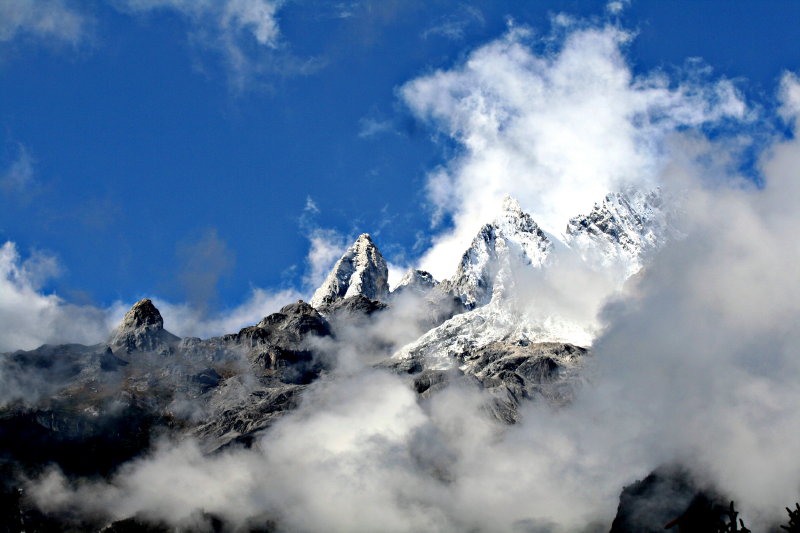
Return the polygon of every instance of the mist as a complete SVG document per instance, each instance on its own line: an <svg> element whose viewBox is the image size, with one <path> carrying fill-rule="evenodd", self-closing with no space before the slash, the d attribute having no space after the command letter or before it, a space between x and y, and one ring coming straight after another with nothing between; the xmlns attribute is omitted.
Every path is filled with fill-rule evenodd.
<svg viewBox="0 0 800 533"><path fill-rule="evenodd" d="M800 499L800 357L800 279L796 273L800 255L800 141L796 140L800 84L793 74L784 75L779 96L781 117L793 130L787 138L776 134L757 160L758 184L734 168L742 140L708 136L695 127L724 117L750 121L748 111L730 82L721 79L698 88L672 87L662 76L632 79L619 48L631 37L617 28L569 29L561 55L538 58L524 46L520 29L476 52L467 72L500 55L544 74L543 99L524 91L514 101L525 110L523 122L542 129L533 138L505 137L507 130L490 123L490 143L481 135L483 123L470 112L453 126L449 106L476 98L450 99L436 84L478 86L462 71L439 73L405 86L404 95L463 138L468 149L430 182L442 210L457 198L453 231L444 233L422 260L445 270L436 256L459 245L492 197L511 189L554 231L617 185L660 186L668 198L681 198L674 212L679 237L669 240L625 284L617 271L606 275L572 262L568 251L557 254L563 268L547 276L522 272L513 279L517 303L536 321L556 316L583 326L592 348L571 405L555 408L543 402L523 402L519 424L503 425L486 413L491 394L466 380L419 399L405 377L376 365L424 332L414 296L359 322L339 321L334 339L321 339L316 348L333 363L330 370L307 388L298 409L281 418L249 448L231 447L208 456L193 438L159 441L149 454L122 466L108 481L70 479L55 468L28 483L28 491L42 509L55 512L74 509L110 520L138 516L186 528L202 528L208 512L220 517L233 529L271 524L281 531L466 531L583 532L608 531L622 488L665 464L681 464L690 470L698 485L711 487L736 501L748 526L756 532L782 519L785 507ZM573 116L547 116L560 83L571 89L576 68L583 68L584 52L590 56L589 79L610 81L609 112L587 136L575 140L562 124ZM560 167L548 159L553 152L572 154L608 135L616 140L609 151L594 147L590 173L568 156ZM535 154L499 167L488 160L495 148L519 150L533 145ZM578 106L570 98L554 109L584 111L575 124L587 124L589 100ZM555 130L568 138L538 152L539 140ZM506 114L512 127L521 110L499 106L490 118ZM522 103L537 102L530 112Z"/></svg>

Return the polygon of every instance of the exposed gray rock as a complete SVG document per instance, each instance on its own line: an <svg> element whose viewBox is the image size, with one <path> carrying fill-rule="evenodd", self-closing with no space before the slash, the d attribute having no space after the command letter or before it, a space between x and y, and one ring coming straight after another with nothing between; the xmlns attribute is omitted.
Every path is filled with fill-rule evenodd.
<svg viewBox="0 0 800 533"><path fill-rule="evenodd" d="M441 283L442 289L458 297L469 310L487 304L493 298L498 276L508 277L508 269L515 263L538 267L543 264L550 252L552 245L547 237L529 214L523 212L518 202L509 196L505 198L501 212L494 221L482 227L462 257L456 272L453 277Z"/></svg>
<svg viewBox="0 0 800 533"><path fill-rule="evenodd" d="M307 387L303 386L278 382L250 384L240 376L226 381L221 389L211 399L209 406L209 413L199 425L192 430L191 434L200 439L204 449L209 452L234 443L249 445L258 434L269 427L278 419L297 406L300 394Z"/></svg>
<svg viewBox="0 0 800 533"><path fill-rule="evenodd" d="M376 300L371 299L363 295L360 294L343 299L338 299L322 307L321 312L333 320L349 319L372 315L389 307L386 303Z"/></svg>
<svg viewBox="0 0 800 533"><path fill-rule="evenodd" d="M119 326L114 330L108 342L114 352L121 351L125 353L130 353L135 351L150 352L156 352L166 355L172 352L174 348L179 342L180 338L170 333L163 328L163 320L159 311L148 298L138 302L127 312Z"/></svg>
<svg viewBox="0 0 800 533"><path fill-rule="evenodd" d="M567 343L548 342L523 344L503 342L493 342L485 346L461 353L457 365L448 369L425 368L425 359L413 358L391 358L382 362L377 366L413 376L411 387L425 399L454 381L471 381L490 392L493 398L485 407L492 416L505 423L514 423L519 420L518 408L523 400L544 401L553 406L561 406L570 403L580 382L579 371L588 353L587 349Z"/></svg>
<svg viewBox="0 0 800 533"><path fill-rule="evenodd" d="M384 301L389 294L388 279L388 268L386 262L369 235L365 233L359 236L355 242L336 263L324 282L316 291L311 300L311 305L317 309L321 309L339 299L343 299L358 295L362 295L370 299Z"/></svg>
<svg viewBox="0 0 800 533"><path fill-rule="evenodd" d="M431 274L423 270L409 269L400 280L395 288L391 292L392 296L396 296L405 292L410 291L420 296L424 296L430 293L431 290L439 284Z"/></svg>
<svg viewBox="0 0 800 533"><path fill-rule="evenodd" d="M695 480L690 471L678 465L666 465L658 468L642 479L628 485L621 492L617 513L611 526L610 533L635 533L665 530L667 524L671 524L670 531L706 532L722 531L721 526L730 499L722 496L712 488L702 486Z"/></svg>

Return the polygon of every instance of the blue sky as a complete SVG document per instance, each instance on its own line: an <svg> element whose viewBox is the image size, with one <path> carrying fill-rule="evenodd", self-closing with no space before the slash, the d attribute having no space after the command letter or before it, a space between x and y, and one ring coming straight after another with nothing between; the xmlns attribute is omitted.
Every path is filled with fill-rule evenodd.
<svg viewBox="0 0 800 533"><path fill-rule="evenodd" d="M541 55L559 46L552 19L561 13L573 18L562 33L585 26L621 28L630 33L621 50L633 76L666 73L669 87L700 76L704 86L728 79L756 118L735 123L735 127L772 132L779 81L785 71L800 71L800 3L749 1L635 1L610 8L605 2L549 1L478 1L468 2L260 0L231 1L127 0L76 2L65 0L0 0L0 240L16 242L16 247L40 294L56 294L65 302L104 308L148 296L189 303L210 313L238 306L256 286L270 291L295 290L306 296L314 281L309 260L310 239L316 236L335 249L361 232L370 232L391 262L408 266L424 255L434 237L451 223L446 213L441 227L430 228L436 209L427 188L431 174L457 160L464 146L411 104L401 88L438 70L458 69L471 52L508 35L509 28L528 28L524 44Z"/></svg>

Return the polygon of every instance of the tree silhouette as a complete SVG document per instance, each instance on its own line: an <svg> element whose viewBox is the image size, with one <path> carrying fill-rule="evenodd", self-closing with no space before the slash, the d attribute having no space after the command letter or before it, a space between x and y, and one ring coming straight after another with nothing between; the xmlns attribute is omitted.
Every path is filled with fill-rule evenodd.
<svg viewBox="0 0 800 533"><path fill-rule="evenodd" d="M788 525L781 525L780 527L785 530L791 533L800 533L800 504L796 503L796 508L793 510L787 507L786 510L789 516L789 520Z"/></svg>
<svg viewBox="0 0 800 533"><path fill-rule="evenodd" d="M717 529L717 533L751 533L751 531L746 527L740 518L737 523L737 518L739 513L735 510L733 501L730 502L729 509L722 513L728 516L728 521L727 525L721 518L720 523Z"/></svg>

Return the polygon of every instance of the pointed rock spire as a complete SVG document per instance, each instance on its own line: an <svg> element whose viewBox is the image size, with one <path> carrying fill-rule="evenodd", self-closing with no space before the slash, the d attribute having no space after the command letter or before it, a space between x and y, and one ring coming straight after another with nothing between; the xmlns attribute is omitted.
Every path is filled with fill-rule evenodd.
<svg viewBox="0 0 800 533"><path fill-rule="evenodd" d="M135 351L162 351L179 341L179 338L163 329L163 317L150 299L145 298L136 303L125 315L117 328L112 332L109 343L113 350L123 349L128 353Z"/></svg>
<svg viewBox="0 0 800 533"><path fill-rule="evenodd" d="M496 280L500 274L508 274L510 262L537 267L542 265L549 254L552 244L530 215L524 212L516 199L507 195L503 200L501 210L494 221L482 227L463 256L455 274L451 279L444 282L443 287L462 301L469 309L484 305L492 299Z"/></svg>
<svg viewBox="0 0 800 533"><path fill-rule="evenodd" d="M389 293L388 282L388 268L386 262L368 234L363 233L336 263L323 284L318 288L310 302L313 307L319 309L337 300L359 295L375 300L385 300Z"/></svg>
<svg viewBox="0 0 800 533"><path fill-rule="evenodd" d="M131 329L144 327L148 327L155 330L159 330L163 329L163 319L159 311L155 306L150 299L145 298L135 303L131 309L126 314L121 322L120 327Z"/></svg>

